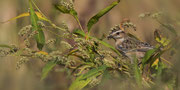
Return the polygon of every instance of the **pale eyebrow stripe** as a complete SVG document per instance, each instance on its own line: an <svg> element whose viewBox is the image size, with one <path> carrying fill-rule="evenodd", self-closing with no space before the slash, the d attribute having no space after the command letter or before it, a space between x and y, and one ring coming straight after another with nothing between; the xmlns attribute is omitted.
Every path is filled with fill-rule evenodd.
<svg viewBox="0 0 180 90"><path fill-rule="evenodd" d="M117 31L112 32L109 34L114 34L118 32L121 33L125 31L119 30Z"/></svg>
<svg viewBox="0 0 180 90"><path fill-rule="evenodd" d="M123 32L124 31L120 30L114 33L120 32L119 33Z"/></svg>

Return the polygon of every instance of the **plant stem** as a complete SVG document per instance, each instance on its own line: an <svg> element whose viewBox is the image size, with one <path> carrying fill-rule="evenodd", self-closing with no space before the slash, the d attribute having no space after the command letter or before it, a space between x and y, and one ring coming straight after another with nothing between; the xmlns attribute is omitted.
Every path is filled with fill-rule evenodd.
<svg viewBox="0 0 180 90"><path fill-rule="evenodd" d="M76 20L81 30L84 32L84 29L83 29L81 24L78 18L79 17L74 17Z"/></svg>

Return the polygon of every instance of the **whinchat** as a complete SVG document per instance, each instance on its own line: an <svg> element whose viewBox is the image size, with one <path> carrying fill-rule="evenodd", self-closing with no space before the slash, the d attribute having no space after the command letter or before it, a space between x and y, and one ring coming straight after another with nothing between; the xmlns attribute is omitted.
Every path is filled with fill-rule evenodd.
<svg viewBox="0 0 180 90"><path fill-rule="evenodd" d="M131 58L130 59L133 64L133 55L137 55L135 56L139 59L142 59L147 51L154 48L154 47L147 43L143 42L142 42L139 40L132 37L128 36L128 34L118 26L114 27L116 28L113 28L107 38L110 39L114 39L115 41L115 46L118 51L123 55L129 57L127 58Z"/></svg>

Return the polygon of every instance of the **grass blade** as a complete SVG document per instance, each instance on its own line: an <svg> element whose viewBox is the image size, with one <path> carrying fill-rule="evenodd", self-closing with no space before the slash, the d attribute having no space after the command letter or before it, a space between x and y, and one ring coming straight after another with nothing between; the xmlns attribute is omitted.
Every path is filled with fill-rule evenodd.
<svg viewBox="0 0 180 90"><path fill-rule="evenodd" d="M139 67L138 66L138 58L137 60L136 56L134 56L134 63L135 61L134 66L134 71L135 75L134 73L136 82L140 88L141 86L142 88L142 78Z"/></svg>

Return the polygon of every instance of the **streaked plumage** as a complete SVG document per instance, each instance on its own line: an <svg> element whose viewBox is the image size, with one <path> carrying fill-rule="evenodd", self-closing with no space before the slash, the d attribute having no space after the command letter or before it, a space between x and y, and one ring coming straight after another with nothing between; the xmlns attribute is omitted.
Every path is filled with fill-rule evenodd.
<svg viewBox="0 0 180 90"><path fill-rule="evenodd" d="M108 38L109 39L111 38L115 40L115 45L117 50L122 54L130 58L131 59L132 59L132 55L136 55L137 58L140 59L143 57L144 57L145 54L148 50L153 49L153 45L152 47L150 44L143 42L140 41L127 35L127 33L126 33L122 30L120 28L116 28L112 30L109 35Z"/></svg>

